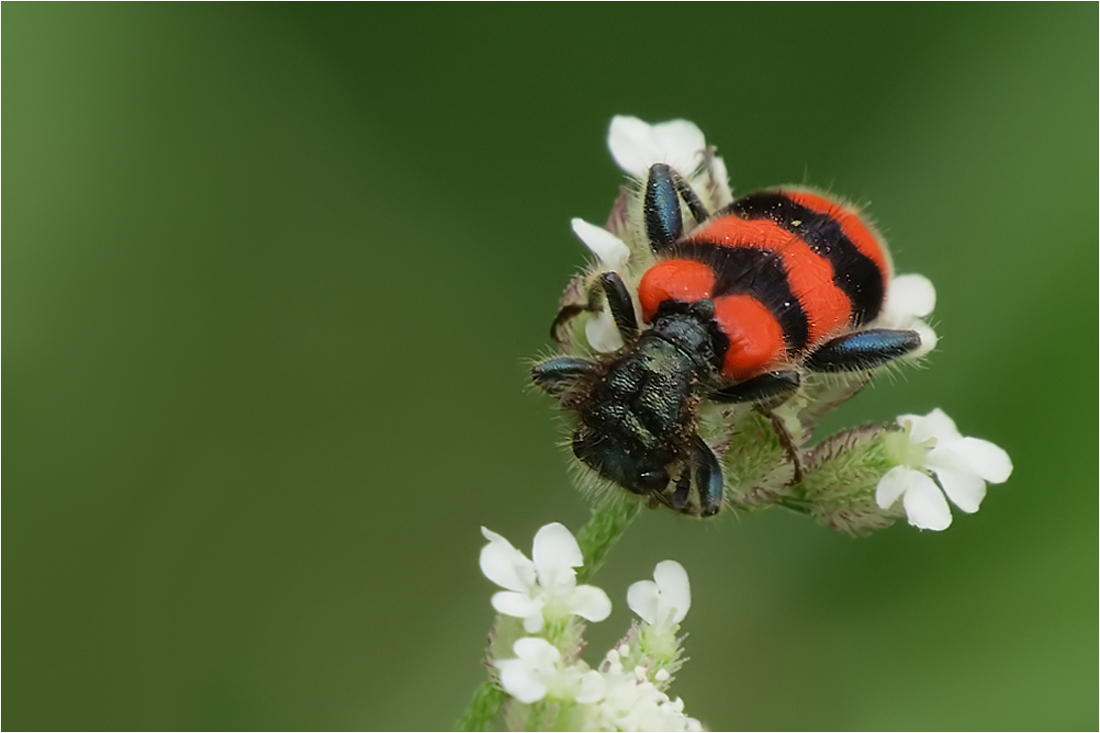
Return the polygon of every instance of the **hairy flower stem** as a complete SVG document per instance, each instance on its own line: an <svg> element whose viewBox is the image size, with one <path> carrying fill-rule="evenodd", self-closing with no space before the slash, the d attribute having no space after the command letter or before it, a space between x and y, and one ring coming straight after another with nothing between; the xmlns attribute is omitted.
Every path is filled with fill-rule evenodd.
<svg viewBox="0 0 1100 733"><path fill-rule="evenodd" d="M455 724L455 731L486 731L491 723L496 719L507 698L506 694L494 680L487 680L478 687L462 715Z"/></svg>
<svg viewBox="0 0 1100 733"><path fill-rule="evenodd" d="M641 509L643 503L632 497L613 495L602 500L593 510L589 520L576 535L584 560L584 565L578 570L577 577L579 583L587 583L602 565L607 554L629 527Z"/></svg>
<svg viewBox="0 0 1100 733"><path fill-rule="evenodd" d="M593 509L591 517L576 535L585 563L577 572L577 580L581 583L587 582L602 565L609 551L625 533L641 509L643 503L631 497L610 496L600 501ZM498 716L508 697L496 680L490 679L479 685L463 713L456 723L456 731L485 731Z"/></svg>

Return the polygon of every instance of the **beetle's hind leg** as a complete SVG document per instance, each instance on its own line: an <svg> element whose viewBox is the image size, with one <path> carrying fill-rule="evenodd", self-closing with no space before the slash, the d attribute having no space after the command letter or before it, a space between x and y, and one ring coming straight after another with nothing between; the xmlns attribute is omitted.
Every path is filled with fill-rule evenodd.
<svg viewBox="0 0 1100 733"><path fill-rule="evenodd" d="M921 347L921 338L918 332L906 330L871 329L848 334L828 341L808 357L805 363L807 368L820 372L851 372L871 370L884 365L913 352Z"/></svg>

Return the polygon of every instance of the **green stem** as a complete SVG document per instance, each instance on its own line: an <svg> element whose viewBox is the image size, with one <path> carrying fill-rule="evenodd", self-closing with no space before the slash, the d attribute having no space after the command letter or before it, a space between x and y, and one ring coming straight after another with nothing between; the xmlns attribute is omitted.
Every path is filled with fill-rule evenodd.
<svg viewBox="0 0 1100 733"><path fill-rule="evenodd" d="M576 535L585 563L578 571L578 582L587 582L603 564L609 551L623 535L640 511L642 502L627 496L615 496L605 498L593 508L591 517ZM485 731L498 716L508 697L495 680L486 680L477 689L456 725L457 731Z"/></svg>
<svg viewBox="0 0 1100 733"><path fill-rule="evenodd" d="M599 570L610 550L625 533L641 509L642 502L632 497L613 495L605 498L595 507L589 520L576 535L584 560L584 565L578 571L578 582L586 582Z"/></svg>
<svg viewBox="0 0 1100 733"><path fill-rule="evenodd" d="M456 723L456 731L483 731L488 730L488 726L498 715L506 699L506 694L494 680L487 680L478 687L462 715Z"/></svg>

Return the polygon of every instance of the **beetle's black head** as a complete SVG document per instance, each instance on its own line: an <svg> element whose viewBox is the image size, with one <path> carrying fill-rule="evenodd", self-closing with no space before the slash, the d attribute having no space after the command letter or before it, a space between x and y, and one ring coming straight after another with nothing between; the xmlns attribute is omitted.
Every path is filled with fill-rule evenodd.
<svg viewBox="0 0 1100 733"><path fill-rule="evenodd" d="M620 436L608 433L597 433L581 428L574 433L572 446L575 456L605 478L634 493L645 495L663 493L671 478L667 467L675 458L667 449L647 449L627 436Z"/></svg>

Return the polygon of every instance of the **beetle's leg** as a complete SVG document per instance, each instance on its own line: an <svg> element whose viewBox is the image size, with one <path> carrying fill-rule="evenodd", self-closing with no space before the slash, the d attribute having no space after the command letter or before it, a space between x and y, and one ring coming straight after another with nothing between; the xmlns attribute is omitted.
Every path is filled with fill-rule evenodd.
<svg viewBox="0 0 1100 733"><path fill-rule="evenodd" d="M697 225L702 223L710 217L710 213L690 184L678 173L674 170L670 168L670 173L677 191L687 206L694 220Z"/></svg>
<svg viewBox="0 0 1100 733"><path fill-rule="evenodd" d="M792 465L793 475L788 485L795 485L801 483L803 479L803 472L799 453L793 437L782 419L771 409L757 408L760 413L769 418L778 439Z"/></svg>
<svg viewBox="0 0 1100 733"><path fill-rule="evenodd" d="M587 310L586 306L580 304L573 303L560 307L550 327L550 335L552 339L564 348L568 340L568 335L563 335L562 331L571 320Z"/></svg>
<svg viewBox="0 0 1100 733"><path fill-rule="evenodd" d="M917 332L905 330L873 329L851 333L828 341L808 357L805 362L807 368L820 372L838 372L861 371L873 369L913 352L921 346L921 338Z"/></svg>
<svg viewBox="0 0 1100 733"><path fill-rule="evenodd" d="M602 288L607 301L608 308L624 342L630 343L638 338L638 323L633 300L625 284L619 275L614 270L600 274L598 281Z"/></svg>
<svg viewBox="0 0 1100 733"><path fill-rule="evenodd" d="M691 485L691 471L690 467L685 467L676 483L676 488L669 501L669 506L675 510L682 513L687 511L688 504Z"/></svg>
<svg viewBox="0 0 1100 733"><path fill-rule="evenodd" d="M551 326L551 337L561 343L558 332L569 320L584 312L598 312L601 308L602 299L606 299L608 309L624 341L628 343L637 338L639 328L633 301L625 284L617 272L609 271L600 274L589 287L587 301L584 305L572 304L564 307L560 310Z"/></svg>
<svg viewBox="0 0 1100 733"><path fill-rule="evenodd" d="M599 369L598 362L587 359L571 357L557 357L541 363L531 369L532 380L535 385L550 395L557 396L562 394L584 377L597 373Z"/></svg>
<svg viewBox="0 0 1100 733"><path fill-rule="evenodd" d="M699 492L700 504L700 515L705 517L714 515L720 510L722 503L724 477L719 461L710 447L697 435L693 435L691 442L690 449L692 456L692 462L694 480Z"/></svg>
<svg viewBox="0 0 1100 733"><path fill-rule="evenodd" d="M794 473L791 484L801 483L803 474L799 454L793 438L782 419L775 414L772 408L781 404L798 390L801 384L799 372L791 370L766 373L750 379L718 390L707 397L713 401L720 403L757 403L756 409L769 419L780 443L792 464Z"/></svg>
<svg viewBox="0 0 1100 733"><path fill-rule="evenodd" d="M644 195L643 208L647 237L654 252L659 253L668 249L680 239L684 232L680 201L681 197L698 224L709 217L709 212L688 182L667 164L657 163L650 167Z"/></svg>
<svg viewBox="0 0 1100 733"><path fill-rule="evenodd" d="M791 370L765 373L741 382L721 388L708 395L709 400L719 403L736 403L781 402L798 390L800 386L800 372Z"/></svg>

